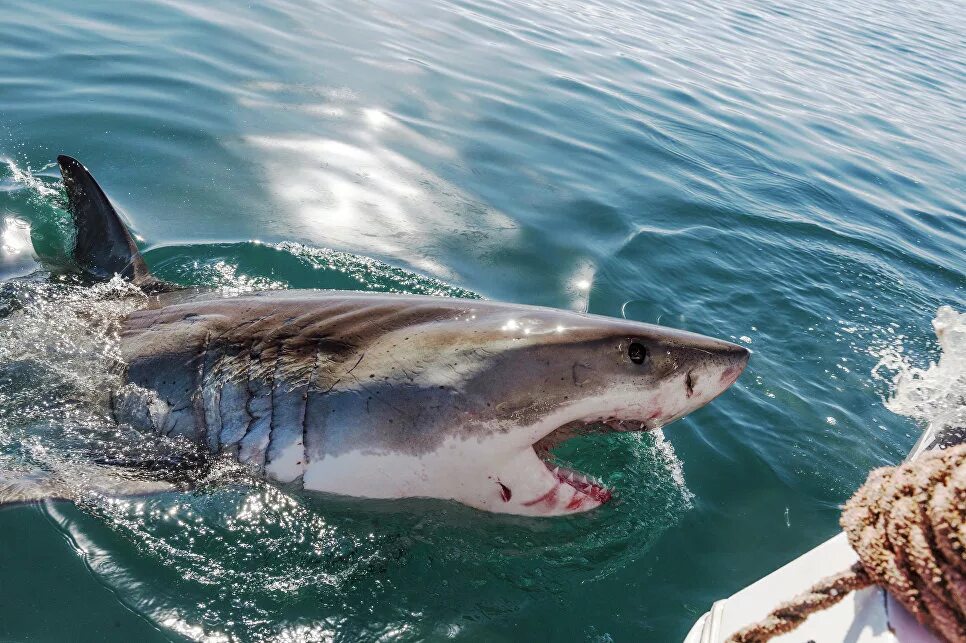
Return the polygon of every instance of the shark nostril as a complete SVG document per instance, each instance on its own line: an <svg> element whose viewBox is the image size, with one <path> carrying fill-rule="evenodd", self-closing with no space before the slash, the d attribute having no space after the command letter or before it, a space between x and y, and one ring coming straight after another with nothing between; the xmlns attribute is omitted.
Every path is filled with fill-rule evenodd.
<svg viewBox="0 0 966 643"><path fill-rule="evenodd" d="M641 364L646 360L647 354L646 348L640 343L635 342L630 344L628 351L628 355L631 361L637 364Z"/></svg>
<svg viewBox="0 0 966 643"><path fill-rule="evenodd" d="M686 394L688 398L692 397L694 394L694 389L695 379L693 375L693 371L689 370L686 374L685 380Z"/></svg>

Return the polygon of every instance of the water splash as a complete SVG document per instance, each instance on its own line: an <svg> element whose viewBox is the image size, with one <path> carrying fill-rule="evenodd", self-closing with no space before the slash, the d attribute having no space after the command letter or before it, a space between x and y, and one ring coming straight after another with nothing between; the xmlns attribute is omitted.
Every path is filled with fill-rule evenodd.
<svg viewBox="0 0 966 643"><path fill-rule="evenodd" d="M9 281L4 284L0 300L8 308L18 308L17 315L7 317L0 326L0 364L8 365L25 360L46 363L62 376L94 386L102 384L100 378L90 381L94 374L109 371L107 361L120 359L117 337L118 325L121 319L144 303L146 296L139 288L116 276L112 280L87 287L71 283L67 278L48 281L41 278Z"/></svg>
<svg viewBox="0 0 966 643"><path fill-rule="evenodd" d="M939 358L925 366L917 366L913 357L907 354L901 338L879 349L879 360L872 371L873 379L889 382L892 393L885 401L886 407L894 413L911 418L932 430L938 431L944 427L966 426L966 313L960 313L948 306L941 306L932 322L940 350Z"/></svg>
<svg viewBox="0 0 966 643"><path fill-rule="evenodd" d="M88 463L91 450L110 441L116 430L107 411L110 392L122 384L114 366L120 358L117 336L119 320L146 298L139 290L119 279L87 288L61 280L49 281L39 276L5 282L0 289L0 451L18 462L19 468L66 472L75 459Z"/></svg>
<svg viewBox="0 0 966 643"><path fill-rule="evenodd" d="M66 198L54 163L48 163L36 170L26 163L19 163L8 157L0 156L0 214L4 219L2 246L0 250L0 277L7 278L23 275L40 268L39 261L51 267L63 266L70 253L70 241L74 232L72 223L66 209Z"/></svg>
<svg viewBox="0 0 966 643"><path fill-rule="evenodd" d="M285 288L286 284L281 281L258 275L253 276L242 273L237 264L222 259L218 259L211 262L193 262L190 269L196 274L196 282L218 288L226 295L233 295L247 293L262 290L273 290Z"/></svg>
<svg viewBox="0 0 966 643"><path fill-rule="evenodd" d="M25 189L42 198L48 198L57 196L61 193L58 188L47 184L38 174L54 167L53 163L47 164L35 172L29 165L22 168L12 159L5 157L0 157L0 161L7 169L6 176L0 175L0 191L9 191Z"/></svg>
<svg viewBox="0 0 966 643"><path fill-rule="evenodd" d="M687 486L684 474L683 464L675 452L672 444L667 439L662 430L653 431L653 450L658 460L669 473L674 483L680 491L683 506L689 508L693 505L694 495ZM645 436L641 435L641 440Z"/></svg>

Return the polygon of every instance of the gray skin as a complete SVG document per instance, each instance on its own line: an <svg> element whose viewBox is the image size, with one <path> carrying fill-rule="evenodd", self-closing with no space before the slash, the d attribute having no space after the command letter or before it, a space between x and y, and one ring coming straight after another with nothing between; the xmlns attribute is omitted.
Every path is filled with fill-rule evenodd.
<svg viewBox="0 0 966 643"><path fill-rule="evenodd" d="M589 431L640 431L661 427L708 402L732 385L747 364L748 350L734 344L668 328L567 311L482 301L384 294L323 291L273 291L237 297L183 290L152 277L123 221L91 174L77 160L61 155L59 161L77 234L73 252L75 263L92 280L119 274L148 293L147 306L122 320L122 370L129 383L113 397L117 419L168 436L183 436L216 453L228 454L270 480L307 490L377 498L426 497L449 499L488 511L547 516L586 511L607 502L612 492L597 481L549 462L548 451L562 441ZM15 484L6 497L24 499L49 494L48 486Z"/></svg>
<svg viewBox="0 0 966 643"><path fill-rule="evenodd" d="M547 459L548 448L588 430L647 430L665 425L713 399L735 381L747 362L748 350L736 345L672 329L567 311L483 301L334 291L273 291L232 298L200 294L170 293L152 296L149 306L124 319L121 341L128 382L132 384L114 403L120 419L163 434L196 440L213 452L228 452L270 480L313 490L372 497L434 496L453 499L490 511L550 515L594 508L611 497L609 489L543 464L535 471L529 458L521 463L517 452L524 450ZM553 502L525 504L546 495L548 485L567 487ZM335 481L324 470L344 457L348 466L333 465L340 473ZM373 469L379 470L393 482L381 486Z"/></svg>

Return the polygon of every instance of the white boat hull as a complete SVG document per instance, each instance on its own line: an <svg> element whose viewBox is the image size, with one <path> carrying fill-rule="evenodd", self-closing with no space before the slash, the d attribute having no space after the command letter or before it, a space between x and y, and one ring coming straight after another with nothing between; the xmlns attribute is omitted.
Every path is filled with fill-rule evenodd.
<svg viewBox="0 0 966 643"><path fill-rule="evenodd" d="M840 534L728 598L718 601L694 624L684 643L720 643L737 631L760 620L781 603L803 592L822 578L844 571L858 560L844 534ZM869 588L851 593L836 605L812 615L801 625L790 633L773 638L771 643L803 643L807 641L818 643L848 642L853 643L883 643L900 641L904 643L940 643L938 639L918 624L913 616L880 588Z"/></svg>

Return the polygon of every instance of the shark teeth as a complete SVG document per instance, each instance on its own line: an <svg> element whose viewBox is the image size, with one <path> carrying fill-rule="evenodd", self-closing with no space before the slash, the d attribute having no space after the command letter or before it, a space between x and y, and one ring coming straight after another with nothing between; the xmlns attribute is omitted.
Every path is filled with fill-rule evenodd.
<svg viewBox="0 0 966 643"><path fill-rule="evenodd" d="M608 501L612 495L612 491L606 487L600 479L596 477L577 472L573 470L554 465L553 467L547 462L547 469L557 478L560 483L569 485L578 493L593 499L601 504Z"/></svg>

